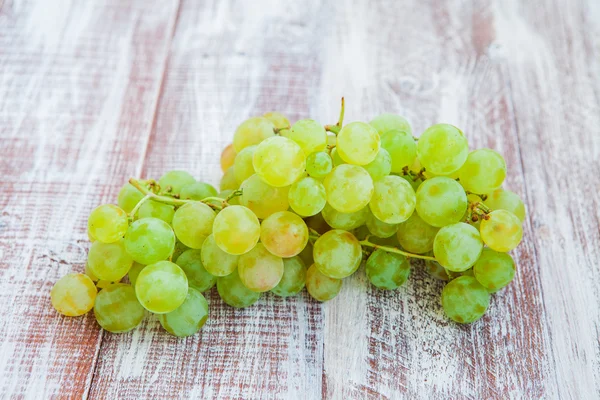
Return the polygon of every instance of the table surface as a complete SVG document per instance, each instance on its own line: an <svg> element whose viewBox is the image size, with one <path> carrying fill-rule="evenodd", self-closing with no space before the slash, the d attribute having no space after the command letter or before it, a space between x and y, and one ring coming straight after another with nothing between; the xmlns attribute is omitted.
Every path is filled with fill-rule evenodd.
<svg viewBox="0 0 600 400"><path fill-rule="evenodd" d="M4 398L221 398L342 399L457 398L478 399L535 398L598 399L600 395L600 195L600 3L596 1L535 0L431 1L195 1L191 0L29 1L0 0L0 392ZM95 205L113 201L128 176L156 177L174 167L192 171L197 178L216 184L220 178L219 155L238 123L250 116L275 109L294 119L313 117L325 123L336 122L340 96L347 98L346 121L369 119L382 111L407 115L417 133L436 122L450 122L464 129L473 147L492 147L505 155L509 169L506 186L522 195L528 210L523 243L513 254L519 267L517 277L507 289L495 295L484 319L464 327L446 321L438 300L443 285L415 268L409 282L394 293L374 290L360 273L348 280L337 299L322 305L304 295L287 300L267 295L250 309L236 310L224 305L214 290L208 294L212 317L200 334L183 340L166 335L152 317L130 334L103 333L91 315L72 319L58 315L50 305L49 292L56 279L71 271L83 271L87 250L86 217Z"/></svg>

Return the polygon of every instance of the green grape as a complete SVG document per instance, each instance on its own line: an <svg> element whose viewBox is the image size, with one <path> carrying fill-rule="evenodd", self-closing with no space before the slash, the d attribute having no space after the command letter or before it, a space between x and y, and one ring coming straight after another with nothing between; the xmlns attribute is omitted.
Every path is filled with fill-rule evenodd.
<svg viewBox="0 0 600 400"><path fill-rule="evenodd" d="M427 224L417 213L413 213L413 215L406 221L399 225L397 233L397 237L400 244L405 250L412 253L421 254L429 252L433 250L434 239L439 230L439 228Z"/></svg>
<svg viewBox="0 0 600 400"><path fill-rule="evenodd" d="M320 213L313 216L306 218L305 221L309 229L311 229L321 234L322 234L332 229L329 225L328 225L323 216L322 213Z"/></svg>
<svg viewBox="0 0 600 400"><path fill-rule="evenodd" d="M508 285L513 280L515 273L515 264L511 256L506 253L497 252L488 248L484 248L482 254L473 267L473 273L478 282L490 292L495 292Z"/></svg>
<svg viewBox="0 0 600 400"><path fill-rule="evenodd" d="M281 113L277 112L270 112L263 114L263 118L264 117L271 121L277 130L289 129L291 125L290 122L286 116Z"/></svg>
<svg viewBox="0 0 600 400"><path fill-rule="evenodd" d="M466 161L468 154L468 143L464 133L454 126L447 124L437 124L428 128L421 136L418 141L417 150L418 157L423 167L429 172L438 175L448 175L459 170Z"/></svg>
<svg viewBox="0 0 600 400"><path fill-rule="evenodd" d="M271 138L267 139L257 146L253 156L253 165L257 175L259 176L268 184L275 187L283 187L288 186L298 180L305 170L306 164L306 157L301 147L294 141L285 137L280 136L276 136Z"/></svg>
<svg viewBox="0 0 600 400"><path fill-rule="evenodd" d="M289 187L277 188L265 183L256 173L242 183L241 188L243 191L239 201L241 205L246 207L255 213L258 218L263 219L276 212L285 211L289 208L289 202L288 197Z"/></svg>
<svg viewBox="0 0 600 400"><path fill-rule="evenodd" d="M326 223L333 228L345 230L352 230L357 228L366 223L369 212L368 206L351 213L343 213L336 210L328 204L326 204L322 211L322 216Z"/></svg>
<svg viewBox="0 0 600 400"><path fill-rule="evenodd" d="M467 208L467 197L465 191L459 183L449 178L443 177L436 177L427 180L420 185L416 193L416 211L423 220L430 225L437 227L441 227L458 222L463 216Z"/></svg>
<svg viewBox="0 0 600 400"><path fill-rule="evenodd" d="M373 161L363 167L371 176L374 182L390 174L391 171L392 159L389 153L385 148L381 147L376 157Z"/></svg>
<svg viewBox="0 0 600 400"><path fill-rule="evenodd" d="M431 260L425 260L426 272L431 276L437 279L445 281L449 281L457 277L461 274L459 273L448 270L442 266L438 262Z"/></svg>
<svg viewBox="0 0 600 400"><path fill-rule="evenodd" d="M230 190L235 190L239 188L240 184L241 183L237 181L235 174L235 170L234 166L231 166L224 174L220 182L220 190L222 191L232 189Z"/></svg>
<svg viewBox="0 0 600 400"><path fill-rule="evenodd" d="M382 135L389 131L395 130L407 132L410 135L412 135L412 130L410 125L406 118L399 115L388 113L384 113L372 119L369 123L372 126L377 130L380 135Z"/></svg>
<svg viewBox="0 0 600 400"><path fill-rule="evenodd" d="M324 234L317 239L314 245L313 254L316 266L322 274L332 278L341 279L351 275L358 269L362 260L362 249L360 243L351 233L341 230L333 230Z"/></svg>
<svg viewBox="0 0 600 400"><path fill-rule="evenodd" d="M347 163L340 157L339 153L335 147L331 152L331 156L334 168L338 166Z"/></svg>
<svg viewBox="0 0 600 400"><path fill-rule="evenodd" d="M215 216L215 212L207 205L198 201L192 201L180 207L175 213L172 224L173 228L178 240L187 246L194 249L200 249L206 237L212 233L212 229Z"/></svg>
<svg viewBox="0 0 600 400"><path fill-rule="evenodd" d="M477 229L470 225L465 223L460 222L458 223L446 226L440 229L435 237L434 242L433 250L436 260L444 267L452 271L461 272L471 268L481 254L483 247L483 243Z"/></svg>
<svg viewBox="0 0 600 400"><path fill-rule="evenodd" d="M125 235L125 248L128 254L137 262L146 265L152 264L166 259L173 253L175 246L175 235L172 228L165 222L159 219L153 218L143 218L132 223Z"/></svg>
<svg viewBox="0 0 600 400"><path fill-rule="evenodd" d="M130 213L144 196L139 190L132 185L127 182L121 189L118 195L117 203L119 207L127 213Z"/></svg>
<svg viewBox="0 0 600 400"><path fill-rule="evenodd" d="M480 229L481 237L487 246L499 252L507 252L513 250L521 241L523 234L521 222L518 217L506 210L496 210L488 214L489 219L484 219L481 223Z"/></svg>
<svg viewBox="0 0 600 400"><path fill-rule="evenodd" d="M185 272L189 286L194 288L201 292L208 290L213 287L216 283L217 278L206 270L201 259L201 250L195 249L191 249L182 253L176 260L176 264Z"/></svg>
<svg viewBox="0 0 600 400"><path fill-rule="evenodd" d="M366 226L369 232L373 235L380 238L386 238L391 237L396 234L399 224L389 224L384 222L380 220L376 217L369 211L367 215Z"/></svg>
<svg viewBox="0 0 600 400"><path fill-rule="evenodd" d="M391 130L381 134L381 146L389 152L392 160L391 171L395 173L402 173L404 168L413 164L417 155L417 145L410 131L398 130Z"/></svg>
<svg viewBox="0 0 600 400"><path fill-rule="evenodd" d="M187 199L200 201L208 197L213 197L217 196L217 190L211 185L207 183L203 182L196 182L185 186L181 189L180 196L181 199L187 200Z"/></svg>
<svg viewBox="0 0 600 400"><path fill-rule="evenodd" d="M94 209L91 213L88 220L88 233L95 239L104 243L112 243L118 241L124 236L129 224L127 213L117 206L110 204L104 204Z"/></svg>
<svg viewBox="0 0 600 400"><path fill-rule="evenodd" d="M261 293L250 290L242 283L237 268L229 275L217 278L217 290L222 300L227 304L233 307L240 308L248 307L255 303L261 297Z"/></svg>
<svg viewBox="0 0 600 400"><path fill-rule="evenodd" d="M397 176L387 176L374 183L374 192L369 204L371 212L380 220L388 224L397 224L405 221L413 214L416 204L416 196L414 191L409 183L403 179Z"/></svg>
<svg viewBox="0 0 600 400"><path fill-rule="evenodd" d="M278 285L271 290L274 294L283 297L294 296L300 292L305 287L306 273L307 269L303 260L300 257L296 256L295 257L283 259L284 267L283 275Z"/></svg>
<svg viewBox="0 0 600 400"><path fill-rule="evenodd" d="M204 296L197 290L190 287L186 298L183 304L173 311L168 313L159 315L158 319L163 328L169 333L178 337L186 337L196 334L203 326L207 320L209 312L208 307L208 303Z"/></svg>
<svg viewBox="0 0 600 400"><path fill-rule="evenodd" d="M76 273L72 273L64 276L55 283L50 293L52 306L61 314L68 316L79 316L84 314L91 310L94 305L97 295L97 290L91 278L87 275Z"/></svg>
<svg viewBox="0 0 600 400"><path fill-rule="evenodd" d="M171 258L174 260L175 260L185 251L189 249L189 247L177 240L176 239L175 247L172 254Z"/></svg>
<svg viewBox="0 0 600 400"><path fill-rule="evenodd" d="M167 261L159 261L159 262L146 266L139 274L136 281L135 290L138 299L142 306L151 312L158 314L162 314L170 312L174 310L184 302L188 292L188 280L184 271L177 264Z"/></svg>
<svg viewBox="0 0 600 400"><path fill-rule="evenodd" d="M228 144L223 150L220 159L220 163L222 171L225 172L232 166L233 166L235 158L237 154L233 147L233 144Z"/></svg>
<svg viewBox="0 0 600 400"><path fill-rule="evenodd" d="M524 222L526 217L526 210L523 202L517 194L511 191L500 188L491 193L484 202L484 204L493 210L505 210L510 212L517 216L521 222Z"/></svg>
<svg viewBox="0 0 600 400"><path fill-rule="evenodd" d="M286 211L282 211L269 216L261 223L260 240L267 250L274 255L287 258L292 257L298 254L305 248L308 241L309 232L306 223L297 215L291 212Z"/></svg>
<svg viewBox="0 0 600 400"><path fill-rule="evenodd" d="M490 300L490 296L486 289L478 283L475 278L468 276L462 276L453 280L446 285L442 292L442 304L444 311L449 318L458 323L471 323L481 318L485 313L489 305Z"/></svg>
<svg viewBox="0 0 600 400"><path fill-rule="evenodd" d="M166 204L151 200L146 200L139 208L136 214L136 219L147 218L151 217L160 219L164 221L169 224L172 222L175 211L174 206Z"/></svg>
<svg viewBox="0 0 600 400"><path fill-rule="evenodd" d="M217 245L213 233L207 237L202 246L201 253L201 260L204 267L210 274L217 277L224 276L231 274L237 267L239 259L239 255L233 255L225 252Z"/></svg>
<svg viewBox="0 0 600 400"><path fill-rule="evenodd" d="M118 283L110 285L102 290L98 293L94 307L94 314L97 321L100 326L107 331L114 333L121 333L130 331L140 324L145 314L144 309L137 299L135 290L132 286L127 284Z"/></svg>
<svg viewBox="0 0 600 400"><path fill-rule="evenodd" d="M136 282L140 272L146 267L145 265L135 262L134 262L132 266L128 272L128 277L131 284L131 285L135 287Z"/></svg>
<svg viewBox="0 0 600 400"><path fill-rule="evenodd" d="M364 122L353 122L343 126L337 136L337 143L336 148L341 158L348 163L356 165L366 165L372 162L376 157L380 148L380 137L376 129Z"/></svg>
<svg viewBox="0 0 600 400"><path fill-rule="evenodd" d="M195 178L187 172L178 170L173 170L167 172L160 178L158 182L162 192L174 194L179 194L182 188L185 186L196 182Z"/></svg>
<svg viewBox="0 0 600 400"><path fill-rule="evenodd" d="M237 128L234 134L233 143L234 150L238 153L245 148L252 145L256 145L268 138L274 136L275 132L275 126L269 119L262 117L252 117L243 122Z"/></svg>
<svg viewBox="0 0 600 400"><path fill-rule="evenodd" d="M245 148L238 153L235 159L234 164L234 171L237 182L242 182L248 178L256 172L253 165L253 157L257 147L257 145L253 145Z"/></svg>
<svg viewBox="0 0 600 400"><path fill-rule="evenodd" d="M114 281L118 281L126 275L133 263L133 258L127 253L123 239L116 242L110 243L94 242L89 251L87 265L89 269L98 280Z"/></svg>
<svg viewBox="0 0 600 400"><path fill-rule="evenodd" d="M321 273L314 263L308 269L306 273L306 287L308 292L315 300L323 302L335 298L340 292L342 285L342 280L329 277Z"/></svg>
<svg viewBox="0 0 600 400"><path fill-rule="evenodd" d="M271 290L279 283L283 275L284 267L282 258L272 254L268 250L262 243L258 243L252 250L240 256L238 264L238 271L240 279L247 288L253 291L259 292L263 292Z"/></svg>
<svg viewBox="0 0 600 400"><path fill-rule="evenodd" d="M305 155L308 155L314 152L325 150L326 146L327 135L324 127L314 120L308 119L300 120L293 124L292 129L284 131L281 134L297 143L302 149Z"/></svg>
<svg viewBox="0 0 600 400"><path fill-rule="evenodd" d="M327 175L323 183L327 193L327 202L335 209L340 212L349 213L355 212L361 209L367 205L371 199L374 189L372 178L363 167L347 164L343 164L334 168L331 173Z"/></svg>
<svg viewBox="0 0 600 400"><path fill-rule="evenodd" d="M481 149L470 152L466 161L458 172L458 176L463 187L468 191L481 194L489 193L499 188L502 184L506 176L506 164L504 158L498 153L489 149Z"/></svg>
<svg viewBox="0 0 600 400"><path fill-rule="evenodd" d="M410 273L410 264L405 256L378 249L370 255L366 263L366 274L370 282L379 289L394 290L406 282Z"/></svg>
<svg viewBox="0 0 600 400"><path fill-rule="evenodd" d="M304 217L311 216L321 212L326 203L326 193L324 185L316 179L307 176L292 184L288 193L288 198L289 204L293 211Z"/></svg>
<svg viewBox="0 0 600 400"><path fill-rule="evenodd" d="M298 256L304 263L304 265L311 265L314 263L313 252L313 247L311 243L309 242L301 252ZM285 259L284 262L285 264Z"/></svg>
<svg viewBox="0 0 600 400"><path fill-rule="evenodd" d="M218 213L213 224L213 233L216 244L224 251L229 254L238 255L248 252L255 246L259 239L260 235L260 224L256 215L248 208L241 206L228 206Z"/></svg>
<svg viewBox="0 0 600 400"><path fill-rule="evenodd" d="M327 152L323 151L314 152L309 155L306 160L306 170L309 175L310 176L317 179L322 179L332 170L333 166L333 161L331 157Z"/></svg>

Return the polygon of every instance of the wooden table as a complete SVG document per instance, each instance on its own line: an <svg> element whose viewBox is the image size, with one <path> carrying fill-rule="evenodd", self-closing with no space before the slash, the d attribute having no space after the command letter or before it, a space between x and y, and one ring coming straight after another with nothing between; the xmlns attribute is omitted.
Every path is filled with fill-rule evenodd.
<svg viewBox="0 0 600 400"><path fill-rule="evenodd" d="M0 0L0 398L51 398L138 399L144 398L423 399L600 399L600 2L595 0L371 1L197 1L189 0L31 1ZM513 285L495 296L485 318L467 327L447 322L438 300L443 285L416 268L408 284L389 294L371 288L362 273L348 280L338 298L322 305L305 296L286 300L267 295L253 308L237 311L223 304L214 290L210 292L211 318L201 334L183 340L166 335L151 317L132 333L119 335L102 332L91 315L72 319L58 315L49 303L49 290L60 275L84 269L88 244L85 228L87 215L97 204L114 201L120 187L129 176L158 176L167 169L189 169L196 177L217 184L220 175L219 154L242 119L271 110L282 111L294 120L311 116L325 123L336 122L340 96L347 100L346 121L368 118L385 111L407 115L417 134L434 122L445 121L463 128L473 147L491 147L505 154L509 169L507 186L524 197L528 210L524 241L514 253L519 272Z"/></svg>

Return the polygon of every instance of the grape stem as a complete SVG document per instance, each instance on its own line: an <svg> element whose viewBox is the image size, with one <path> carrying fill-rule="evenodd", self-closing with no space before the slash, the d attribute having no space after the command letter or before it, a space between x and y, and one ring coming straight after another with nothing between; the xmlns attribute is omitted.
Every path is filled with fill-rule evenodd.
<svg viewBox="0 0 600 400"><path fill-rule="evenodd" d="M341 99L341 108L339 117L338 122L334 125L325 125L325 130L328 131L335 133L337 135L341 129L343 124L344 117L345 111L345 101L343 96Z"/></svg>
<svg viewBox="0 0 600 400"><path fill-rule="evenodd" d="M150 194L147 194L141 199L131 211L129 214L129 218L132 219L136 216L135 215L143 203L152 197Z"/></svg>

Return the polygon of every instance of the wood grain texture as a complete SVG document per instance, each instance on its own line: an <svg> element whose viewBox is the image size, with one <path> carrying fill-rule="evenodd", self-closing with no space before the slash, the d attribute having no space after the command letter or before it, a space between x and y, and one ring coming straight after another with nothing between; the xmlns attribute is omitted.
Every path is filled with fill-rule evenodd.
<svg viewBox="0 0 600 400"><path fill-rule="evenodd" d="M306 1L70 1L37 1L0 1L0 253L0 303L12 305L0 307L0 354L0 392L8 398L83 397L109 399L169 398L394 399L600 399L600 207L600 5L597 1L505 0L423 2L415 0L401 2L357 0L344 2ZM340 96L347 100L346 121L368 119L383 111L407 115L417 135L433 122L445 121L463 128L472 146L495 148L505 156L509 170L506 186L524 197L528 210L524 241L513 254L519 268L516 280L494 297L488 314L475 324L462 327L446 321L438 301L443 285L427 276L417 262L408 283L395 292L381 292L369 286L362 271L346 281L339 297L320 305L305 296L284 300L266 294L253 308L237 311L223 304L214 290L209 295L211 318L200 334L183 340L166 335L152 316L129 335L102 334L91 316L73 319L58 316L49 305L49 288L63 273L82 270L87 250L85 220L94 205L113 200L128 175L156 177L168 169L182 168L215 185L220 178L219 154L242 119L276 109L295 119L311 117L326 123L336 121Z"/></svg>

